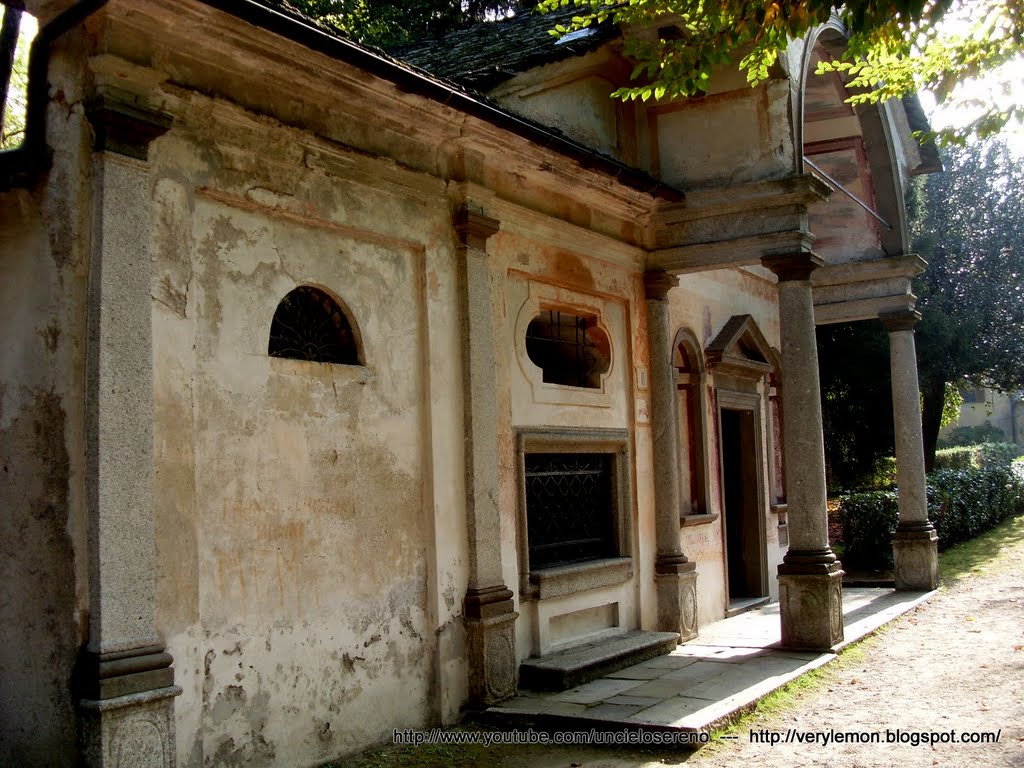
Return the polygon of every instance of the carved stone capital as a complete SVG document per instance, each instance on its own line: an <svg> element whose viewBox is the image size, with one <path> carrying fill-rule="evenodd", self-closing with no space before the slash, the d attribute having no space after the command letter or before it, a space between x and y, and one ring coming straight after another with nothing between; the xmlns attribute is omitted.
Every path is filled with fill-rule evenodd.
<svg viewBox="0 0 1024 768"><path fill-rule="evenodd" d="M824 266L824 261L812 252L808 251L800 251L792 253L762 257L762 265L774 273L780 282L809 280L812 272L819 267Z"/></svg>
<svg viewBox="0 0 1024 768"><path fill-rule="evenodd" d="M453 217L453 221L460 243L463 247L473 249L482 252L486 250L486 243L489 237L499 231L500 221L464 206L456 211Z"/></svg>
<svg viewBox="0 0 1024 768"><path fill-rule="evenodd" d="M879 318L887 330L890 332L913 330L916 324L921 318L921 313L916 310L909 309L900 311L880 313Z"/></svg>
<svg viewBox="0 0 1024 768"><path fill-rule="evenodd" d="M95 133L95 148L99 151L107 151L146 161L150 143L164 134L172 125L172 118L139 102L129 95L108 90L87 104L87 115Z"/></svg>
<svg viewBox="0 0 1024 768"><path fill-rule="evenodd" d="M661 301L665 300L669 291L678 285L677 277L662 270L652 270L644 273L644 279L645 298L649 300Z"/></svg>

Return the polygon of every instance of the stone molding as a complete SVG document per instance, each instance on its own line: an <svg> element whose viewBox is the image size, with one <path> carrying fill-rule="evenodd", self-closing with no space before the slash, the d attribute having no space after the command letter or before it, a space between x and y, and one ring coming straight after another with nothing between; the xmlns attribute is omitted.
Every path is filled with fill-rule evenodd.
<svg viewBox="0 0 1024 768"><path fill-rule="evenodd" d="M761 259L762 265L775 274L780 282L809 280L812 272L818 268L824 266L824 261L811 251L801 251L787 254L765 256Z"/></svg>
<svg viewBox="0 0 1024 768"><path fill-rule="evenodd" d="M173 657L161 646L151 646L110 653L97 653L83 649L76 670L76 688L81 699L101 701L170 687L174 684Z"/></svg>
<svg viewBox="0 0 1024 768"><path fill-rule="evenodd" d="M473 210L467 206L462 206L453 214L453 221L455 229L462 247L482 252L486 252L486 241L500 230L500 220L487 216L480 211Z"/></svg>
<svg viewBox="0 0 1024 768"><path fill-rule="evenodd" d="M99 151L107 151L141 160L147 160L149 144L169 130L173 121L172 117L140 103L128 94L123 94L111 89L106 90L87 104L86 113L94 132L95 148Z"/></svg>
<svg viewBox="0 0 1024 768"><path fill-rule="evenodd" d="M645 299L649 301L665 301L670 290L678 285L678 281L676 277L663 270L649 270L644 273L643 279L645 295Z"/></svg>
<svg viewBox="0 0 1024 768"><path fill-rule="evenodd" d="M901 331L913 331L916 324L921 318L921 313L913 308L899 311L887 312L879 314L879 319L885 327L891 333Z"/></svg>

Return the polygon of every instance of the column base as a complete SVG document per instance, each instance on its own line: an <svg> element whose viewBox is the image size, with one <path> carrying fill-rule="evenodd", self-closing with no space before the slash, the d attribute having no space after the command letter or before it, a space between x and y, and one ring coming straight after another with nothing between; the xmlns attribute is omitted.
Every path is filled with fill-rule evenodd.
<svg viewBox="0 0 1024 768"><path fill-rule="evenodd" d="M686 561L670 563L667 559L660 558L656 564L655 580L658 612L658 630L666 632L679 632L681 643L694 639L698 634L698 617L696 584L697 580L696 563Z"/></svg>
<svg viewBox="0 0 1024 768"><path fill-rule="evenodd" d="M895 588L899 590L912 591L931 591L938 587L939 579L937 546L938 536L931 522L925 523L901 523L897 528L893 538Z"/></svg>
<svg viewBox="0 0 1024 768"><path fill-rule="evenodd" d="M515 649L515 621L519 615L514 610L511 590L503 585L495 587L468 590L464 603L464 622L466 627L469 674L469 689L470 705L477 707L487 707L516 696L518 681L518 660Z"/></svg>
<svg viewBox="0 0 1024 768"><path fill-rule="evenodd" d="M844 573L839 562L835 561L831 563L809 564L804 566L789 564L779 565L780 603L782 646L790 650L826 651L844 640L842 605L842 578Z"/></svg>
<svg viewBox="0 0 1024 768"><path fill-rule="evenodd" d="M180 687L174 685L164 688L99 700L85 699L79 701L80 734L84 764L89 768L176 768L175 729L173 699L183 691Z"/></svg>

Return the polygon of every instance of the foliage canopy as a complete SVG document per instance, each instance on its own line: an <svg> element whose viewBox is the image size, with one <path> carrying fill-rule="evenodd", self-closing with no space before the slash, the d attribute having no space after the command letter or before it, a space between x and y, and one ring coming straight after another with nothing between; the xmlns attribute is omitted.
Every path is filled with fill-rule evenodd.
<svg viewBox="0 0 1024 768"><path fill-rule="evenodd" d="M752 86L766 80L781 51L816 27L836 17L850 34L848 47L840 60L823 62L818 71L841 71L854 94L853 102L876 102L927 89L942 99L975 76L1000 69L1020 56L1024 41L1024 0L768 0L756 3L749 0L632 0L611 4L604 0L542 0L539 9L547 11L572 5L580 11L568 25L557 26L553 33L564 34L599 23L638 25L658 32L628 40L626 52L638 62L633 72L634 84L618 89L614 95L627 99L690 96L707 91L713 69L737 61ZM942 132L947 139L961 140L968 135L987 136L1000 130L1009 120L1024 117L1024 107L1015 103L989 103L971 124Z"/></svg>
<svg viewBox="0 0 1024 768"><path fill-rule="evenodd" d="M396 47L427 37L440 36L467 23L501 17L529 7L532 3L521 0L405 0L401 4L389 0L289 0L290 5L306 15L340 30L358 42L385 48Z"/></svg>

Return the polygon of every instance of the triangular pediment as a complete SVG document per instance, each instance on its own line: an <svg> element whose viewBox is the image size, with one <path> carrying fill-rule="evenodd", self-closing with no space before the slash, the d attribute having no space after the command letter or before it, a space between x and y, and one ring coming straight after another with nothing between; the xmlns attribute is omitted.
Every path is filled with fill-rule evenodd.
<svg viewBox="0 0 1024 768"><path fill-rule="evenodd" d="M714 370L757 379L776 370L776 355L752 316L746 314L732 316L718 334L706 348L705 355L707 366Z"/></svg>

